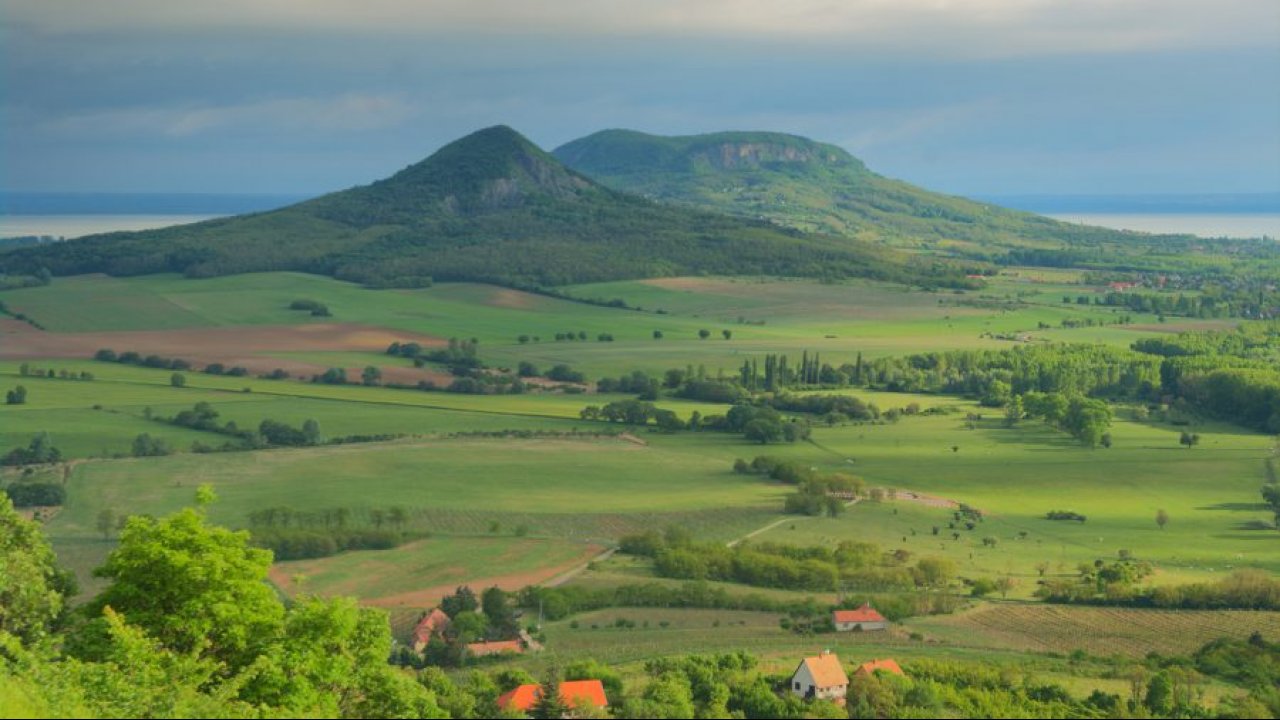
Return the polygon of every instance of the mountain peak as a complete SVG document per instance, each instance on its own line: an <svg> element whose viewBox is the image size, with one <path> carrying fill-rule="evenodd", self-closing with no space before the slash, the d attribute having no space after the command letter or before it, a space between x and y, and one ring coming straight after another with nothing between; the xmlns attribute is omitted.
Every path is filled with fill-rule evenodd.
<svg viewBox="0 0 1280 720"><path fill-rule="evenodd" d="M663 137L630 130L612 129L595 133L557 148L553 154L571 167L582 169L592 176L670 172L712 173L749 171L764 168L772 169L843 168L858 172L866 170L861 162L839 147L784 133L753 131L730 131L699 135Z"/></svg>
<svg viewBox="0 0 1280 720"><path fill-rule="evenodd" d="M506 125L497 125L477 131L444 146L424 160L361 190L382 198L389 194L400 196L411 194L420 199L438 202L447 212L457 215L472 215L520 206L533 196L566 197L592 187L592 183L564 166L561 162L541 149L517 131Z"/></svg>

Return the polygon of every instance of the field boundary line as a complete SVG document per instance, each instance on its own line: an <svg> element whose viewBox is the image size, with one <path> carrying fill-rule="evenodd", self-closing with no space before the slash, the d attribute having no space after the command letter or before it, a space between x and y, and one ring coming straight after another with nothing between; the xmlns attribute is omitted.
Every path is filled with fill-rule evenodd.
<svg viewBox="0 0 1280 720"><path fill-rule="evenodd" d="M620 549L616 546L607 549L585 562L562 573L550 579L542 585L545 587L555 587L563 584L585 571L592 563L604 561L608 559Z"/></svg>

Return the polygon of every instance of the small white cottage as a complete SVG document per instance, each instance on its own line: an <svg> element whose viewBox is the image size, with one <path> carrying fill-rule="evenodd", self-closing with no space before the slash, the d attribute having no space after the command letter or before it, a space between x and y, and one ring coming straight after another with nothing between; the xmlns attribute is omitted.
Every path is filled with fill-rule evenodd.
<svg viewBox="0 0 1280 720"><path fill-rule="evenodd" d="M866 603L859 608L851 610L839 610L833 611L833 623L837 631L848 631L859 630L863 631L880 630L886 630L889 625L887 619Z"/></svg>
<svg viewBox="0 0 1280 720"><path fill-rule="evenodd" d="M806 699L820 699L834 701L843 705L847 691L849 680L837 656L825 650L819 656L806 658L799 664L791 679L791 689L793 693Z"/></svg>

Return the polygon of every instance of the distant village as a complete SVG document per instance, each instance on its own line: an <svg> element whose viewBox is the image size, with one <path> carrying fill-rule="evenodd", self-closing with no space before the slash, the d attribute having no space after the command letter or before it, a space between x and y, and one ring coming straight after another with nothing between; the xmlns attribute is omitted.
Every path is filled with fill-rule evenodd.
<svg viewBox="0 0 1280 720"><path fill-rule="evenodd" d="M893 658L875 658L857 663L850 673L837 655L827 649L816 655L800 659L785 685L775 689L780 693L789 693L805 700L823 700L844 707L851 677L886 675L906 676L899 665ZM557 685L558 707L564 708L564 717L600 717L609 709L609 698L600 678L568 678ZM463 658L471 661L541 652L544 647L524 629L518 629L514 637L462 643L460 647ZM457 641L453 619L437 606L422 616L412 630L410 645L414 654L425 658L431 646ZM836 632L877 632L889 630L891 623L868 603L854 609L838 609L831 612L831 623ZM495 701L503 712L528 715L544 704L545 687L536 683L525 683L503 693Z"/></svg>

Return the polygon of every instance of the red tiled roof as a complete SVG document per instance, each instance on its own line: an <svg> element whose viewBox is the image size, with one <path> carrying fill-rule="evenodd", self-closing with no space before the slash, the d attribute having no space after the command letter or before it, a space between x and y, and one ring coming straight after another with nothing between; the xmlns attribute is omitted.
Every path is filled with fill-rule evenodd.
<svg viewBox="0 0 1280 720"><path fill-rule="evenodd" d="M848 685L848 679L837 656L828 652L824 653L818 656L805 658L801 664L807 667L816 687L822 689L844 685Z"/></svg>
<svg viewBox="0 0 1280 720"><path fill-rule="evenodd" d="M540 685L536 684L523 684L497 698L497 705L504 710L516 710L522 712L527 712L535 705L539 696Z"/></svg>
<svg viewBox="0 0 1280 720"><path fill-rule="evenodd" d="M834 622L839 623L882 622L887 622L885 618L868 604L864 604L862 607L852 610L838 610L834 611Z"/></svg>
<svg viewBox="0 0 1280 720"><path fill-rule="evenodd" d="M560 696L569 707L580 708L585 708L588 704L597 707L607 707L608 701L601 681L597 679L566 681L561 683L559 687Z"/></svg>
<svg viewBox="0 0 1280 720"><path fill-rule="evenodd" d="M450 623L450 618L438 608L434 608L430 613L423 617L415 627L413 633L415 645L420 644L425 645L433 635L443 631Z"/></svg>
<svg viewBox="0 0 1280 720"><path fill-rule="evenodd" d="M864 663L855 671L855 675L862 674L869 675L878 670L882 670L894 674L905 676L899 665L892 659L875 659L869 662Z"/></svg>
<svg viewBox="0 0 1280 720"><path fill-rule="evenodd" d="M601 680L589 680L567 681L561 683L558 688L561 699L569 706L575 708L584 708L588 706L607 707L608 703ZM524 684L500 696L496 702L501 709L527 712L533 708L540 696L540 686L536 684Z"/></svg>
<svg viewBox="0 0 1280 720"><path fill-rule="evenodd" d="M523 647L519 640L510 640L508 641L500 641L471 643L466 645L467 651L472 655L478 657L503 653L523 653Z"/></svg>

